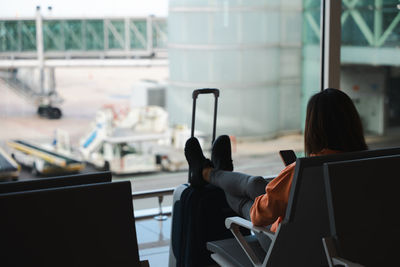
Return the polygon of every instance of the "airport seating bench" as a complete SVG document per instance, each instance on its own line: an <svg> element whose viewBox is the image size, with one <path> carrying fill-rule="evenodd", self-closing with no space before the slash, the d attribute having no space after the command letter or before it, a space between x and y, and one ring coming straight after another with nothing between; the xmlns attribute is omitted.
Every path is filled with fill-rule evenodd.
<svg viewBox="0 0 400 267"><path fill-rule="evenodd" d="M140 262L139 258L132 199L131 185L129 181L102 183L80 185L19 192L0 194L0 213L2 217L0 221L0 265L4 267L13 266L66 266L148 266L148 261Z"/></svg>
<svg viewBox="0 0 400 267"><path fill-rule="evenodd" d="M324 177L330 229L330 235L324 238L324 246L329 266L340 264L344 266L391 266L398 261L398 255L400 235L399 224L396 214L399 208L398 191L400 187L400 181L397 173L400 162L400 155L365 159L342 162L327 163L324 167Z"/></svg>
<svg viewBox="0 0 400 267"><path fill-rule="evenodd" d="M33 190L37 190L42 189L59 187L70 186L85 184L100 183L111 182L112 178L111 172L107 171L105 172L98 172L79 174L61 176L44 178L40 178L28 180L23 180L7 182L0 183L0 194Z"/></svg>
<svg viewBox="0 0 400 267"><path fill-rule="evenodd" d="M387 149L373 150L337 154L317 157L297 158L296 166L285 217L275 233L268 231L266 227L255 227L248 221L241 218L227 218L226 225L231 230L235 237L234 239L209 242L206 247L213 253L211 257L222 266L328 266L322 242L322 237L326 237L330 233L323 175L323 167L324 163L400 154L400 148L391 148ZM254 235L245 237L240 234L239 227L245 227L262 236L264 250Z"/></svg>

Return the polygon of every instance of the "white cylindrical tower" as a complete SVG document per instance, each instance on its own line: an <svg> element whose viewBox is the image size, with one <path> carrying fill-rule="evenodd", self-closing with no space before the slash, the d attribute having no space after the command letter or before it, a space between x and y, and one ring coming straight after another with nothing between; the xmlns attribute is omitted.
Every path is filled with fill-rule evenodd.
<svg viewBox="0 0 400 267"><path fill-rule="evenodd" d="M239 136L248 136L271 137L277 134L281 126L280 118L281 106L280 96L281 32L281 5L279 0L170 0L168 21L169 45L168 53L170 65L170 78L167 96L167 106L172 123L180 124L184 123L190 124L192 103L191 96L192 90L199 88L218 88L221 92L218 115L217 134L229 134ZM213 104L212 97L208 97L198 103L196 128L208 132L211 127Z"/></svg>

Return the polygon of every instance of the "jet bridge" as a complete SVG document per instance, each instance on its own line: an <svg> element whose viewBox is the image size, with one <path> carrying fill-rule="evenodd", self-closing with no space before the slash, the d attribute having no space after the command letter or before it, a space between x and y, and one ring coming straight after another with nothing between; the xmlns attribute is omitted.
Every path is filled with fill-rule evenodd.
<svg viewBox="0 0 400 267"><path fill-rule="evenodd" d="M58 67L106 67L164 66L168 64L166 47L167 39L167 28L166 19L153 16L141 17L75 18L64 18L48 16L43 16L39 7L34 18L0 19L0 76L10 87L14 91L38 107L37 111L40 116L51 118L60 118L62 113L59 107L62 101L56 89L54 70ZM31 69L31 76L28 80L21 76L21 68Z"/></svg>

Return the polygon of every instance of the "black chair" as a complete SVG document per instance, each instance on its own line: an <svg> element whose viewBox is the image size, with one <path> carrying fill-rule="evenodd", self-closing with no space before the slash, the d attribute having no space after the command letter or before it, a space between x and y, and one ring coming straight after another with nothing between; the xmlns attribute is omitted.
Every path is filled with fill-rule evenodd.
<svg viewBox="0 0 400 267"><path fill-rule="evenodd" d="M149 266L147 261L141 263L139 259L132 200L131 185L129 181L124 182L102 183L13 193L0 195L0 266L4 267L13 266L40 266L45 267L66 266Z"/></svg>
<svg viewBox="0 0 400 267"><path fill-rule="evenodd" d="M329 234L329 224L327 208L325 198L325 188L323 178L323 163L330 162L400 154L400 148L390 148L392 149L372 150L357 152L336 154L317 157L301 158L297 159L295 171L285 217L275 233L270 232L264 227L254 227L251 222L238 217L226 219L226 226L230 228L236 239L214 241L207 244L207 248L213 253L211 257L222 266L328 266L328 264L321 239ZM239 227L244 227L264 236L264 242L269 246L267 250L263 249L254 235L245 237L238 231Z"/></svg>
<svg viewBox="0 0 400 267"><path fill-rule="evenodd" d="M324 177L330 226L330 236L324 239L328 262L331 267L337 264L348 266L356 266L360 264L364 266L394 266L398 260L400 233L400 221L397 214L400 204L399 196L400 181L398 171L400 164L400 155L343 162L327 163L324 167Z"/></svg>
<svg viewBox="0 0 400 267"><path fill-rule="evenodd" d="M36 179L32 180L24 180L9 182L0 183L0 194L16 192L42 189L59 187L79 185L86 184L98 183L111 182L112 178L111 172L108 171L104 172L98 172L82 174L70 175L54 177Z"/></svg>

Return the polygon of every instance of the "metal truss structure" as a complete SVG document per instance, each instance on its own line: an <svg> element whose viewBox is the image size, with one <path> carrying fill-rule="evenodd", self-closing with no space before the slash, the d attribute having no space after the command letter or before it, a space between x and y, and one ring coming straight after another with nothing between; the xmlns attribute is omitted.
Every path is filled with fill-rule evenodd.
<svg viewBox="0 0 400 267"><path fill-rule="evenodd" d="M54 67L110 66L140 66L167 65L166 53L167 33L167 24L165 18L157 18L153 16L137 18L62 18L42 17L39 7L35 18L7 20L0 20L0 69L3 69L0 77L8 84L10 88L38 106L38 114L45 117L54 118L61 118L61 109L54 107L61 102L55 87ZM38 77L37 82L27 82L19 77L18 70L25 67L38 70ZM33 70L31 76L35 76Z"/></svg>
<svg viewBox="0 0 400 267"><path fill-rule="evenodd" d="M166 18L157 18L152 16L140 18L101 18L79 19L42 17L39 13L36 19L0 20L0 58L5 59L38 59L40 52L37 50L43 49L45 59L99 58L103 59L134 58L148 58L156 56L165 57L167 37L167 27Z"/></svg>
<svg viewBox="0 0 400 267"><path fill-rule="evenodd" d="M400 39L400 20L399 1L395 0L342 0L342 13L341 17L342 31L342 46L393 47L398 46ZM320 17L320 0L304 0L304 20L307 25L308 35L305 35L305 43L319 43L320 33Z"/></svg>

